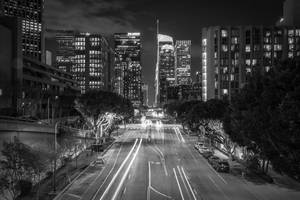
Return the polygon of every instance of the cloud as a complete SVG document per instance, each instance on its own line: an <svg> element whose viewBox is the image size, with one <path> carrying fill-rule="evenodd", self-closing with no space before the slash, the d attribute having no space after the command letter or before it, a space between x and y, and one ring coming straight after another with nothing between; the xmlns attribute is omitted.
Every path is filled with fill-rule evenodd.
<svg viewBox="0 0 300 200"><path fill-rule="evenodd" d="M61 30L65 30L72 29L84 32L101 33L107 35L117 32L125 32L138 31L133 24L136 19L136 13L133 12L127 9L127 5L125 1L107 0L49 0L45 2L45 8L44 17L46 24L47 29Z"/></svg>

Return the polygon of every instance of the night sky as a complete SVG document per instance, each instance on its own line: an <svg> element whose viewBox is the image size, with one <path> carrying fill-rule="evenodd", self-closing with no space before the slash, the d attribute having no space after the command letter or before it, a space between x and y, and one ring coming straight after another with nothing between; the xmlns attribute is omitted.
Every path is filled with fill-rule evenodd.
<svg viewBox="0 0 300 200"><path fill-rule="evenodd" d="M142 32L142 53L143 81L149 84L150 92L150 104L154 99L154 77L156 58L155 48L156 18L160 18L160 32L174 37L175 40L192 40L192 69L193 75L196 70L200 70L201 62L200 55L201 57L201 29L206 26L223 25L274 25L277 20L282 16L282 10L283 0L80 0L79 0L46 0L44 17L47 29L56 29L65 30L72 29L84 32L101 33L107 37L116 32ZM52 36L47 34L46 48L52 50L54 46Z"/></svg>

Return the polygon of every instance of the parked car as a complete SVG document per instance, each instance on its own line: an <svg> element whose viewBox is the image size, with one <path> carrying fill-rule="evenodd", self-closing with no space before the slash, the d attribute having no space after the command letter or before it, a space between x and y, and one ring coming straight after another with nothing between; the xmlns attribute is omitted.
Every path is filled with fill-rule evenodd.
<svg viewBox="0 0 300 200"><path fill-rule="evenodd" d="M216 156L212 156L208 158L208 162L212 165L216 163L215 162L222 160L218 157Z"/></svg>
<svg viewBox="0 0 300 200"><path fill-rule="evenodd" d="M221 160L219 161L218 161L215 169L219 172L222 172L229 173L230 169L229 164L227 160Z"/></svg>
<svg viewBox="0 0 300 200"><path fill-rule="evenodd" d="M104 159L102 158L97 158L97 160L95 160L92 164L92 166L103 166L104 164Z"/></svg>
<svg viewBox="0 0 300 200"><path fill-rule="evenodd" d="M207 151L209 152L204 152L201 154L204 158L208 159L209 157L213 156L213 152L211 151Z"/></svg>
<svg viewBox="0 0 300 200"><path fill-rule="evenodd" d="M209 148L205 147L201 147L198 149L201 154L208 152L212 152L211 151Z"/></svg>

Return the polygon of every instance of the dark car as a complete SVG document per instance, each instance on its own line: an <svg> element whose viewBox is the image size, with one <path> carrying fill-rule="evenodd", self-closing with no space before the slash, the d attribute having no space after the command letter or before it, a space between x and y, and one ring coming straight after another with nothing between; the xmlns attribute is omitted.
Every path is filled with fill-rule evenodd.
<svg viewBox="0 0 300 200"><path fill-rule="evenodd" d="M211 156L208 158L208 162L212 165L221 160L219 157L215 156Z"/></svg>
<svg viewBox="0 0 300 200"><path fill-rule="evenodd" d="M213 153L210 151L206 152L204 152L201 154L204 158L208 159L213 156Z"/></svg>
<svg viewBox="0 0 300 200"><path fill-rule="evenodd" d="M230 169L228 161L224 160L219 160L219 162L218 160L214 166L213 166L218 172L222 172L229 173Z"/></svg>

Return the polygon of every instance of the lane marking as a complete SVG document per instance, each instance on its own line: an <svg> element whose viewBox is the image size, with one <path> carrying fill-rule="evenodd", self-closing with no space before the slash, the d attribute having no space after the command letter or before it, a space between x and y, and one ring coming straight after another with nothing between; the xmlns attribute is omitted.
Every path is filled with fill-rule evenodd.
<svg viewBox="0 0 300 200"><path fill-rule="evenodd" d="M185 139L183 137L181 132L177 126L176 129L180 136L183 143L185 143Z"/></svg>
<svg viewBox="0 0 300 200"><path fill-rule="evenodd" d="M134 161L138 153L141 146L142 140L144 139L140 139L139 145L138 146L135 152L133 157L130 162L129 165L126 170L118 186L116 191L115 192L113 198L112 196L112 200L116 199L117 195L118 195L121 188L124 183L125 180Z"/></svg>
<svg viewBox="0 0 300 200"><path fill-rule="evenodd" d="M185 178L186 181L193 196L194 200L197 200L195 195L194 192L194 191L191 186L188 180L187 176L183 167L181 167L181 169Z"/></svg>
<svg viewBox="0 0 300 200"><path fill-rule="evenodd" d="M177 184L179 189L182 200L184 200L184 198L180 184L178 180L178 179L175 168L173 168L173 170Z"/></svg>
<svg viewBox="0 0 300 200"><path fill-rule="evenodd" d="M181 142L181 141L175 128L174 129L174 130L179 142Z"/></svg>
<svg viewBox="0 0 300 200"><path fill-rule="evenodd" d="M223 195L227 200L230 200L230 198L228 198L228 197L224 192L216 183L208 174L208 177L215 186Z"/></svg>
<svg viewBox="0 0 300 200"><path fill-rule="evenodd" d="M147 196L147 200L150 200L150 194L151 180L151 164L149 160L148 162L148 170L149 168L148 173L148 181Z"/></svg>
<svg viewBox="0 0 300 200"><path fill-rule="evenodd" d="M118 170L111 181L110 182L108 186L106 188L100 199L101 200L103 199L108 192L111 187L113 183L116 179L118 175L122 169L132 153L137 143L138 139L136 139L134 144L130 151L123 162L122 163Z"/></svg>
<svg viewBox="0 0 300 200"><path fill-rule="evenodd" d="M80 196L70 193L66 193L66 195L79 199L82 198Z"/></svg>
<svg viewBox="0 0 300 200"><path fill-rule="evenodd" d="M171 199L173 198L169 196L160 192L153 187L152 186L149 188L158 194L167 198Z"/></svg>
<svg viewBox="0 0 300 200"><path fill-rule="evenodd" d="M188 194L190 200L191 197L188 191L189 191L185 182L180 168L179 167L178 165L177 168L181 179Z"/></svg>

